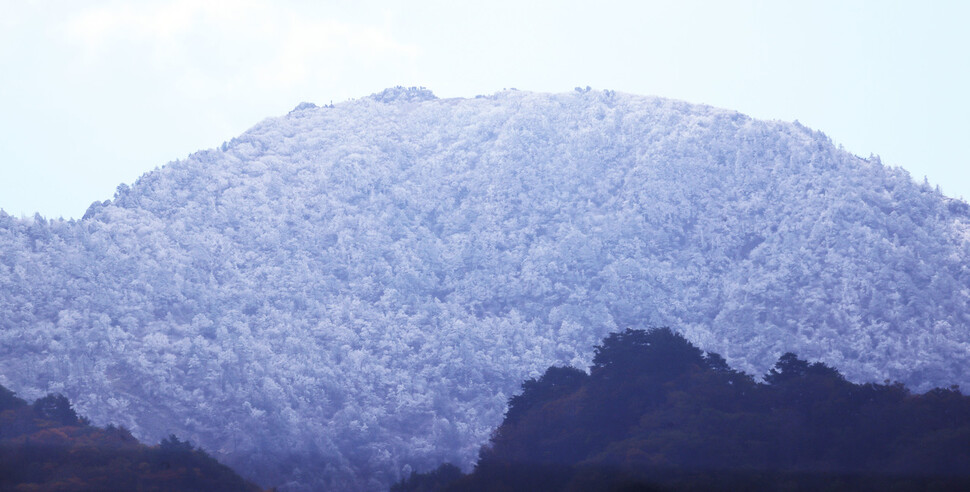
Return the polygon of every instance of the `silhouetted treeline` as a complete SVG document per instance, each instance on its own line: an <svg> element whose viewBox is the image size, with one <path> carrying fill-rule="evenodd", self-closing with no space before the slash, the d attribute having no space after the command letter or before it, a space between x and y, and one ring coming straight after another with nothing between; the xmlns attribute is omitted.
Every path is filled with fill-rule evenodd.
<svg viewBox="0 0 970 492"><path fill-rule="evenodd" d="M156 446L146 446L138 442L127 429L111 426L103 429L91 426L85 418L78 416L67 399L61 395L49 395L30 404L0 385L0 490L66 491L258 491L259 487L246 481L203 451L173 435Z"/></svg>
<svg viewBox="0 0 970 492"><path fill-rule="evenodd" d="M955 387L914 395L901 384L853 384L826 364L805 362L792 353L784 354L761 382L729 367L721 355L705 353L668 328L630 331L609 335L597 349L589 374L574 368L550 367L542 377L524 382L522 393L511 398L504 423L496 430L472 474L451 479L452 473L415 474L391 488L395 491L471 490L970 490L970 400Z"/></svg>

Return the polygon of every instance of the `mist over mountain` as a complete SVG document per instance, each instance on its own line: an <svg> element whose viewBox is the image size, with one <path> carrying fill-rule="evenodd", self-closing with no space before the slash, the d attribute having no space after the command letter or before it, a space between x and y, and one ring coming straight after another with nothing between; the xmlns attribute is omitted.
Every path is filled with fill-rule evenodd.
<svg viewBox="0 0 970 492"><path fill-rule="evenodd" d="M608 333L631 327L670 325L703 350L717 352L742 371L762 375L785 351L838 367L852 381L898 380L916 388L970 384L970 270L970 213L966 204L913 181L905 171L841 151L823 134L795 123L757 121L736 112L658 98L585 90L558 95L511 91L470 99L437 99L427 90L398 88L326 108L304 103L285 116L265 120L234 140L147 173L74 221L0 218L0 383L31 399L53 391L67 395L94 423L126 425L136 437L153 442L172 433L190 439L253 480L286 488L381 489L410 473L446 462L471 464L521 382L558 363L587 368L592 347Z"/></svg>

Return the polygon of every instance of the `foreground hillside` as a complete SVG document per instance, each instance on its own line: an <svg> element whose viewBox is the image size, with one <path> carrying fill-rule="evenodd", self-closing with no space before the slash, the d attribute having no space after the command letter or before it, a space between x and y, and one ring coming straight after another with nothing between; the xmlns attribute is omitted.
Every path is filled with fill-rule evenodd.
<svg viewBox="0 0 970 492"><path fill-rule="evenodd" d="M738 491L777 490L878 491L964 491L970 489L970 398L953 389L936 389L914 396L902 384L854 384L823 363L809 363L790 353L784 354L761 382L730 368L718 354L703 352L667 328L613 333L598 347L589 374L575 368L551 367L539 378L525 381L522 393L511 398L506 419L483 450L473 473L463 477L457 468L447 464L430 473L415 474L391 488L392 492L443 491L582 491L589 490Z"/></svg>
<svg viewBox="0 0 970 492"><path fill-rule="evenodd" d="M219 463L204 452L172 435L153 448L141 444L125 429L112 426L103 429L92 426L83 417L79 418L66 398L60 395L48 395L29 404L0 385L0 491L147 491L251 492L260 490L257 486L244 480L227 467Z"/></svg>
<svg viewBox="0 0 970 492"><path fill-rule="evenodd" d="M787 350L839 367L853 381L899 380L919 389L970 381L968 206L912 181L904 171L842 152L822 134L791 123L756 121L739 113L662 99L593 91L549 95L513 91L472 99L437 99L427 91L395 89L328 108L303 104L286 116L266 120L232 141L149 172L75 221L0 218L0 382L30 397L61 391L97 423L121 422L139 438L156 441L172 432L192 440L263 485L287 488L381 489L411 472L449 461L469 465L504 413L506 401L521 380L556 362L585 367L591 347L606 334L629 326L676 325L688 339L749 373L762 374Z"/></svg>

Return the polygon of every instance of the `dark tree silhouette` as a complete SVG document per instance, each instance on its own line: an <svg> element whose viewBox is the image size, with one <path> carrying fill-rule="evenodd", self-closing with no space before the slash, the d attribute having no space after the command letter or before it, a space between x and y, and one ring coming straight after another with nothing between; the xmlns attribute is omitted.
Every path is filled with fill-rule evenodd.
<svg viewBox="0 0 970 492"><path fill-rule="evenodd" d="M18 397L11 391L4 387L0 386L0 411L17 408L24 406L28 403Z"/></svg>
<svg viewBox="0 0 970 492"><path fill-rule="evenodd" d="M260 490L202 451L172 435L153 448L139 443L127 429L111 426L101 429L90 425L85 418L77 416L66 397L58 394L48 395L29 405L0 385L0 490L128 490L161 491L252 491Z"/></svg>
<svg viewBox="0 0 970 492"><path fill-rule="evenodd" d="M609 335L600 346L596 346L591 375L609 379L614 374L648 374L654 377L669 379L691 368L700 368L706 366L703 352L688 342L683 336L665 327L648 331L631 329Z"/></svg>
<svg viewBox="0 0 970 492"><path fill-rule="evenodd" d="M852 384L837 370L822 363L802 360L793 353L783 354L761 383L730 368L719 354L705 354L670 329L628 330L608 336L597 349L590 376L576 369L551 368L541 378L524 382L522 394L512 398L506 419L482 452L474 473L442 485L440 472L427 480L417 473L407 483L438 487L411 490L483 491L490 490L873 490L970 490L970 399L953 387L915 395L900 384Z"/></svg>
<svg viewBox="0 0 970 492"><path fill-rule="evenodd" d="M549 368L538 380L533 378L526 381L522 384L522 393L514 396L509 400L509 407L506 414L506 421L510 423L516 422L520 416L545 402L558 398L569 392L573 391L581 385L587 376L585 372L575 368L554 366Z"/></svg>
<svg viewBox="0 0 970 492"><path fill-rule="evenodd" d="M64 396L60 394L47 394L49 395L35 401L33 405L33 409L38 416L64 425L73 425L78 423L78 417L73 409L69 400Z"/></svg>

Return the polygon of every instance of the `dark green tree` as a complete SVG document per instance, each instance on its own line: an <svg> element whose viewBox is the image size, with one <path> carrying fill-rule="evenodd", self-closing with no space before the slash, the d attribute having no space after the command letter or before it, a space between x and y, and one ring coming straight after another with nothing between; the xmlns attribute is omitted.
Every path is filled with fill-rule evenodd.
<svg viewBox="0 0 970 492"><path fill-rule="evenodd" d="M563 367L551 366L539 379L531 378L522 384L522 393L514 396L509 400L509 405L506 415L506 422L512 424L518 421L520 416L544 403L558 398L579 388L587 376L584 371L571 367Z"/></svg>
<svg viewBox="0 0 970 492"><path fill-rule="evenodd" d="M48 394L48 395L35 401L33 405L33 409L36 415L42 418L56 422L63 425L75 425L79 423L77 414L73 409L69 400L64 396L60 394Z"/></svg>
<svg viewBox="0 0 970 492"><path fill-rule="evenodd" d="M608 380L612 375L644 373L659 379L670 379L692 368L703 368L707 366L703 352L679 334L666 327L647 330L626 329L625 331L609 335L600 346L596 346L591 374Z"/></svg>

